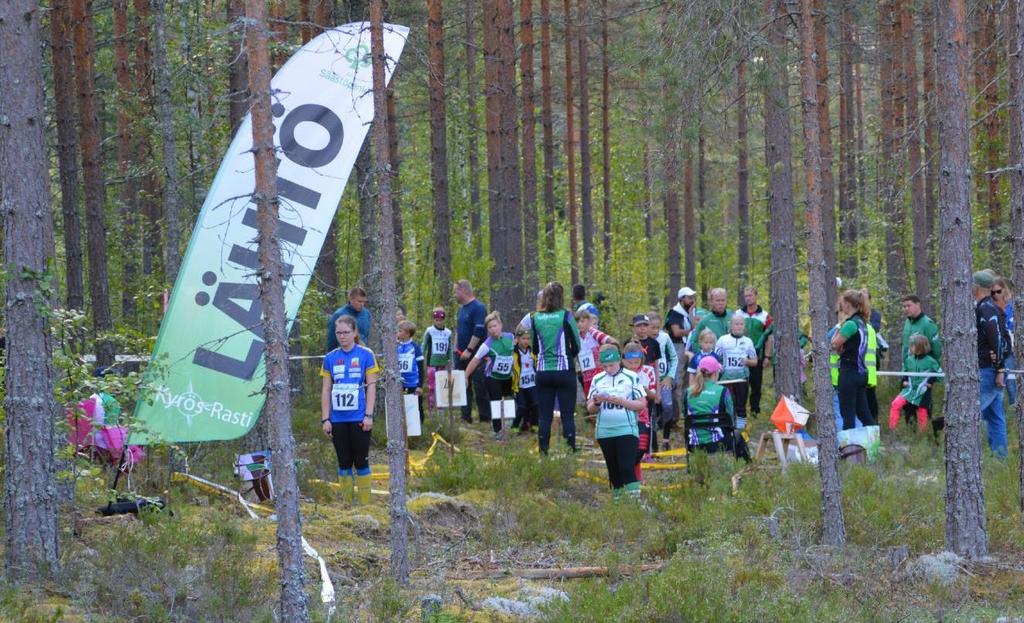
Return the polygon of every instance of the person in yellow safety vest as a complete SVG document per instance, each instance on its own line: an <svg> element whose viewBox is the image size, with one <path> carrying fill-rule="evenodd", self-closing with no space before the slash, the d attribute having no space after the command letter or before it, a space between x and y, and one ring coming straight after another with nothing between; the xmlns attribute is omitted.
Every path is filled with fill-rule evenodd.
<svg viewBox="0 0 1024 623"><path fill-rule="evenodd" d="M877 385L877 333L869 323L866 327L868 345L864 356L865 366L867 370L867 390L869 398L869 407L873 400L877 406L877 399L875 392ZM840 411L838 401L838 384L840 355L836 352L830 351L829 363L832 385L834 389L833 396L833 409L837 422L837 431L842 429ZM829 331L828 338L831 342L832 335L839 329L840 325L836 324ZM861 423L857 419L856 427L862 427Z"/></svg>
<svg viewBox="0 0 1024 623"><path fill-rule="evenodd" d="M878 402L876 393L877 381L877 364L878 336L876 331L870 323L866 324L868 346L864 355L864 361L867 372L867 390L868 406L877 423L878 419Z"/></svg>

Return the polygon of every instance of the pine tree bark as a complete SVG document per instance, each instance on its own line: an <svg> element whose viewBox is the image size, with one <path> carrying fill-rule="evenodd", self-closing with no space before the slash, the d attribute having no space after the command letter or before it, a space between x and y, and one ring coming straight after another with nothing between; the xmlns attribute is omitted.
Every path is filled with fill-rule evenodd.
<svg viewBox="0 0 1024 623"><path fill-rule="evenodd" d="M807 200L805 212L805 222L808 232L808 280L814 351L813 382L816 396L830 396L833 392L829 364L829 345L827 339L831 305L826 281L830 278L825 250L823 185L820 176L828 165L823 161L820 135L821 73L815 64L827 62L821 54L819 35L823 26L823 15L815 9L815 0L802 0L800 34L802 55L800 75L804 147L804 166ZM821 481L823 512L823 542L831 546L843 546L846 539L835 427L831 401L818 399L815 406L816 431L820 440L818 465Z"/></svg>
<svg viewBox="0 0 1024 623"><path fill-rule="evenodd" d="M397 269L396 274L396 296L400 299L404 293L404 230L400 199L401 193L399 174L401 160L399 148L399 135L393 88L389 86L386 90L386 104L388 111L388 156L390 165L391 185L391 200L394 224L394 252Z"/></svg>
<svg viewBox="0 0 1024 623"><path fill-rule="evenodd" d="M580 113L579 127L580 131L580 182L583 259L583 281L588 284L594 284L594 220L592 198L592 176L590 136L589 56L587 42L589 34L587 26L585 0L577 0L577 17L579 21L576 33L578 41L578 78Z"/></svg>
<svg viewBox="0 0 1024 623"><path fill-rule="evenodd" d="M76 133L77 123L75 109L75 83L72 50L72 28L70 24L68 0L57 0L51 5L50 22L50 44L52 55L54 90L54 112L57 135L57 155L60 184L65 254L66 304L69 309L84 310L84 280L83 276L81 226L78 204L78 142Z"/></svg>
<svg viewBox="0 0 1024 623"><path fill-rule="evenodd" d="M141 173L141 192L138 199L144 222L142 229L142 273L149 276L160 269L163 253L163 238L160 233L161 209L157 199L160 192L153 163L157 161L151 136L147 128L140 128L136 136L136 162L145 166ZM150 46L152 9L151 0L132 0L136 19L135 37L136 41L136 56L135 75L140 118L154 118L153 66Z"/></svg>
<svg viewBox="0 0 1024 623"><path fill-rule="evenodd" d="M288 26L286 19L286 0L272 0L270 9L271 13L270 24L270 28L273 35L273 41L276 45L272 48L271 55L272 69L274 73L280 68L287 59L287 55L282 46L287 43L289 39Z"/></svg>
<svg viewBox="0 0 1024 623"><path fill-rule="evenodd" d="M764 98L766 168L769 172L769 193L768 197L771 283L770 303L775 329L774 335L776 359L774 367L774 383L776 395L801 396L800 370L802 365L799 342L797 279L797 256L795 239L791 135L790 129L786 39L785 33L787 16L782 0L766 0L765 5L771 21L768 31L768 48L765 56L770 66Z"/></svg>
<svg viewBox="0 0 1024 623"><path fill-rule="evenodd" d="M1009 70L1011 103L1009 121L1011 140L1010 160L1018 169L1011 175L1010 236L1012 247L1012 278L1017 287L1014 293L1014 309L1024 309L1024 288L1019 286L1024 283L1024 60L1021 55L1024 51L1024 4L1018 0L1007 0L1008 24ZM1018 456L1024 456L1024 392L1018 392L1015 408L1018 433ZM1015 354L1018 362L1024 361L1024 323L1016 322L1014 329ZM1019 509L1024 513L1024 461L1018 461Z"/></svg>
<svg viewBox="0 0 1024 623"><path fill-rule="evenodd" d="M444 43L443 0L428 0L428 84L430 103L431 153L431 173L434 226L434 269L439 299L446 308L451 304L451 232L449 205L446 109Z"/></svg>
<svg viewBox="0 0 1024 623"><path fill-rule="evenodd" d="M980 172L976 181L977 200L987 217L989 247L992 255L989 261L995 265L1003 265L1004 258L998 255L1003 246L1004 227L1002 209L999 193L999 179L997 175L984 173L1001 167L1001 136L1000 117L998 113L999 99L999 85L997 77L999 61L999 54L997 24L997 8L994 0L984 0L976 4L976 16L978 23L976 56L974 60L975 73L976 111L982 130L978 137L980 152L977 170Z"/></svg>
<svg viewBox="0 0 1024 623"><path fill-rule="evenodd" d="M138 271L137 259L138 247L136 238L137 186L134 175L129 173L133 163L134 155L130 118L132 106L131 98L132 84L128 35L129 29L128 0L113 0L114 71L117 88L116 118L118 174L120 178L118 198L121 227L122 289L121 306L123 318L132 318L135 313L136 276ZM57 89L57 60L55 55L54 62L55 92ZM50 19L62 19L55 11Z"/></svg>
<svg viewBox="0 0 1024 623"><path fill-rule="evenodd" d="M742 289L748 282L750 274L750 213L749 190L748 122L749 112L747 102L746 59L741 59L737 65L736 75L737 87L737 192L738 247L738 266L739 282L736 289L741 301L742 299Z"/></svg>
<svg viewBox="0 0 1024 623"><path fill-rule="evenodd" d="M907 81L906 87L907 93L906 105L907 135L906 140L908 175L910 179L912 226L915 284L914 291L923 302L931 295L930 270L931 259L928 253L928 240L927 221L924 188L924 170L922 166L919 116L918 112L917 71L916 57L917 51L915 43L912 7L909 1L903 0L900 12L903 33L904 71Z"/></svg>
<svg viewBox="0 0 1024 623"><path fill-rule="evenodd" d="M697 232L696 217L694 205L693 178L693 159L690 146L686 145L683 149L683 196L682 200L683 206L683 240L685 285L694 288L697 284L697 273L696 244Z"/></svg>
<svg viewBox="0 0 1024 623"><path fill-rule="evenodd" d="M247 78L247 53L242 44L245 33L245 25L238 20L244 13L243 3L248 0L226 0L226 7L229 32L228 74L229 80L228 109L230 130L232 134L236 131L248 110L249 96Z"/></svg>
<svg viewBox="0 0 1024 623"><path fill-rule="evenodd" d="M40 8L36 0L10 0L0 4L0 40L4 51L0 58L0 84L13 85L0 100L0 178L3 182L0 199L3 228L4 286L7 368L6 373L4 499L4 579L16 583L49 579L59 571L58 506L55 456L55 424L60 412L54 396L56 372L52 362L52 343L49 324L43 309L57 303L46 292L54 258L54 238L49 191L49 168L45 135L44 94Z"/></svg>
<svg viewBox="0 0 1024 623"><path fill-rule="evenodd" d="M371 48L373 59L373 83L375 122L373 127L375 175L378 183L378 207L381 218L379 233L384 268L382 281L385 313L393 318L398 305L395 296L395 271L393 219L391 199L391 176L389 171L385 67L382 0L370 0ZM386 412L393 415L387 421L388 440L387 449L389 466L391 573L400 584L407 585L409 574L409 549L407 525L409 517L406 505L405 444L401 379L398 373L397 353L394 348L384 348L384 392Z"/></svg>
<svg viewBox="0 0 1024 623"><path fill-rule="evenodd" d="M935 88L935 4L930 2L925 4L922 14L922 88L924 100L924 161L925 227L928 239L929 283L937 282L935 273L936 259L936 233L935 229L939 162ZM923 310L930 315L934 312L935 292L930 292L928 298L922 298Z"/></svg>
<svg viewBox="0 0 1024 623"><path fill-rule="evenodd" d="M492 266L491 273L492 305L497 309L515 312L523 305L522 213L521 208L517 112L515 96L515 46L512 0L488 0L484 5L484 32L488 150L488 186Z"/></svg>
<svg viewBox="0 0 1024 623"><path fill-rule="evenodd" d="M898 16L894 0L885 0L879 4L879 42L881 94L879 172L882 208L886 221L885 233L886 285L889 292L895 294L908 291L908 275L902 235L905 220L903 207L898 197L897 186L901 171L896 155L903 123L903 87L901 80L903 63L901 54L902 46ZM897 323L891 323L895 332Z"/></svg>
<svg viewBox="0 0 1024 623"><path fill-rule="evenodd" d="M337 259L337 217L330 224L314 270L321 288L332 296L338 296L339 281ZM331 27L329 5L326 1L320 0L313 9L313 17L317 34ZM329 313L334 310L333 300L325 311Z"/></svg>
<svg viewBox="0 0 1024 623"><path fill-rule="evenodd" d="M706 245L706 223L707 219L706 208L706 195L705 172L706 168L705 145L703 122L701 120L698 127L697 172L697 186L696 219L698 226L697 246L699 259L695 266L699 264L701 269L699 291L706 297L710 289L708 264L709 260Z"/></svg>
<svg viewBox="0 0 1024 623"><path fill-rule="evenodd" d="M91 0L71 0L71 22L74 26L75 71L78 90L79 130L83 173L87 234L87 255L90 276L89 285L92 319L98 365L107 366L114 362L114 346L105 335L112 327L110 307L107 261L106 226L104 211L106 195L101 148L98 107L95 91L95 55L96 45Z"/></svg>
<svg viewBox="0 0 1024 623"><path fill-rule="evenodd" d="M292 433L288 368L287 324L284 299L284 275L278 226L277 166L272 113L270 63L267 26L263 0L245 0L245 15L248 22L245 41L249 60L247 68L249 89L255 96L252 101L252 125L255 178L254 200L257 205L257 250L260 266L260 299L263 310L263 334L265 343L266 397L263 416L270 419L275 455L277 545L281 591L279 616L282 621L309 621L309 614L305 590L299 495L295 464L295 441ZM164 7L155 6L158 16Z"/></svg>
<svg viewBox="0 0 1024 623"><path fill-rule="evenodd" d="M166 245L165 278L171 285L175 282L181 261L180 248L181 231L179 211L179 180L177 164L177 155L171 96L171 79L167 56L167 41L165 8L167 0L153 0L154 18L154 36L153 59L156 82L156 94L162 146L162 166L164 175L163 212L166 228Z"/></svg>
<svg viewBox="0 0 1024 623"><path fill-rule="evenodd" d="M543 137L544 177L544 212L545 216L544 231L544 269L547 275L554 275L556 267L556 240L555 235L557 212L554 190L554 168L555 164L554 147L551 60L551 17L549 0L540 0L541 47L541 117Z"/></svg>
<svg viewBox="0 0 1024 623"><path fill-rule="evenodd" d="M612 254L611 246L612 238L611 193L611 161L610 134L610 78L609 29L608 0L602 0L601 9L601 46L602 68L602 158L603 243L605 275L605 281L609 283Z"/></svg>
<svg viewBox="0 0 1024 623"><path fill-rule="evenodd" d="M821 223L823 235L825 266L825 288L827 300L833 301L837 300L836 274L837 268L836 249L835 186L833 171L833 154L828 79L827 14L822 0L813 0L814 22L814 38L817 108L821 163Z"/></svg>
<svg viewBox="0 0 1024 623"><path fill-rule="evenodd" d="M528 292L533 292L539 287L539 264L537 194L537 188L535 86L534 73L534 52L533 5L532 0L520 0L520 72L522 88L522 161L523 173L522 198L525 281Z"/></svg>
<svg viewBox="0 0 1024 623"><path fill-rule="evenodd" d="M682 285L682 260L680 256L681 240L680 208L678 195L680 162L679 157L678 135L676 122L667 103L671 99L663 92L664 118L664 135L665 139L663 159L663 201L665 217L669 283L667 288L671 294L665 296L670 300ZM650 209L645 223L650 220Z"/></svg>
<svg viewBox="0 0 1024 623"><path fill-rule="evenodd" d="M480 131L479 126L477 96L479 85L476 69L476 63L479 50L476 41L476 20L474 7L478 4L475 0L466 0L465 7L466 29L466 41L465 45L467 88L468 128L467 136L468 142L468 159L470 194L470 230L474 245L474 257L483 258L482 208L480 199L479 150L478 140Z"/></svg>
<svg viewBox="0 0 1024 623"><path fill-rule="evenodd" d="M970 287L971 279L972 219L969 199L970 173L965 8L963 0L938 1L936 74L940 151L939 204L940 240L939 268L943 307L943 343L946 390L944 408L946 426L945 435L946 508L945 547L951 551L974 559L987 552L987 539L979 428L979 381L975 317Z"/></svg>
<svg viewBox="0 0 1024 623"><path fill-rule="evenodd" d="M857 199L856 188L857 184L856 161L855 116L853 68L853 56L855 49L853 34L853 13L852 0L843 0L839 22L841 43L839 54L840 91L839 105L840 127L839 158L840 162L839 181L839 220L841 257L839 259L839 273L846 278L857 277Z"/></svg>
<svg viewBox="0 0 1024 623"><path fill-rule="evenodd" d="M577 218L575 149L574 88L574 75L572 59L573 31L572 25L573 19L571 0L564 0L564 17L565 65L566 147L567 205L567 218L569 222L571 280L574 284L580 281L578 227Z"/></svg>

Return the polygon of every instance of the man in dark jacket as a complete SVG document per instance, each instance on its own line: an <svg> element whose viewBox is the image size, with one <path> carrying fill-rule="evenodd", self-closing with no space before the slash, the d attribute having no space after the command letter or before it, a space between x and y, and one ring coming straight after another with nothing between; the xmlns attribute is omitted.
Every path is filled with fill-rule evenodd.
<svg viewBox="0 0 1024 623"><path fill-rule="evenodd" d="M981 415L986 425L986 431L989 447L994 455L1001 458L1007 458L1007 435L1003 399L1004 377L1003 369L1004 363L1005 344L1008 340L1004 314L992 300L990 291L994 281L993 275L986 271L980 271L973 274L973 292L976 303L976 315L980 380L980 397Z"/></svg>

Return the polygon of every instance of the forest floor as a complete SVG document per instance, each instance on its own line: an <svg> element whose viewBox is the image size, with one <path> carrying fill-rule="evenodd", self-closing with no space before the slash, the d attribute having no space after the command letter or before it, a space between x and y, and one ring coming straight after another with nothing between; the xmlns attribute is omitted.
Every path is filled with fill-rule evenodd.
<svg viewBox="0 0 1024 623"><path fill-rule="evenodd" d="M817 468L796 464L783 472L773 460L745 473L734 491L730 478L745 467L728 456L662 457L659 463L694 461L689 469L647 470L643 504L611 501L590 424L582 425L583 451L571 456L553 441L552 457L539 458L533 435L497 442L486 424L461 424L453 435L445 423L428 418L426 435L413 440L410 512L414 520L411 586L400 589L387 578L389 518L385 479L378 479L369 507L343 505L334 484L333 448L318 432L311 405L302 406L296 416L304 537L325 558L338 598L332 621L1024 621L1024 521L1018 509L1016 451L1008 462L985 457L984 468L990 556L975 562L943 553L943 451L930 438L907 427L883 435L881 458L872 464L842 466L848 547L837 549L820 546L821 512ZM134 480L139 492L165 495L173 513L146 513L141 520L94 520L94 511L104 500L109 474L88 471L78 479L78 511L68 511L63 545L63 569L54 585L0 592L0 620L9 621L269 621L278 590L274 523L250 519L238 502L171 479L157 449ZM205 444L190 450L191 472L235 488L231 467L238 444ZM316 562L307 557L307 582L314 621L327 620ZM531 571L599 566L599 576L577 579L524 579ZM439 441L427 458L432 429L448 435L458 451ZM424 617L421 600L432 594L440 600L440 611ZM379 473L387 469L380 443L371 460ZM771 427L764 415L753 423L754 433Z"/></svg>

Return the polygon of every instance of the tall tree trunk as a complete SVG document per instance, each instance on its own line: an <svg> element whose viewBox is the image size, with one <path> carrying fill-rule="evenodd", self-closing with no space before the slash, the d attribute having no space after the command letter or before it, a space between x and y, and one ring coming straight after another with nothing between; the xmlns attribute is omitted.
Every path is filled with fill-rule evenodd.
<svg viewBox="0 0 1024 623"><path fill-rule="evenodd" d="M685 274L685 285L689 287L697 287L696 265L697 267L696 252L697 225L694 204L693 179L693 159L690 146L686 145L683 149L683 232L684 262Z"/></svg>
<svg viewBox="0 0 1024 623"><path fill-rule="evenodd" d="M564 0L565 77L566 81L565 94L566 118L566 148L567 202L567 218L569 223L571 280L574 284L579 282L579 248L576 197L575 149L574 140L575 132L574 109L574 76L572 58L573 32L572 23L573 18L571 0Z"/></svg>
<svg viewBox="0 0 1024 623"><path fill-rule="evenodd" d="M979 381L975 317L970 291L971 277L972 222L969 198L970 174L965 8L963 0L943 0L938 3L936 76L941 168L938 191L940 232L940 287L943 304L943 348L945 355L946 389L944 411L946 424L945 435L946 510L945 547L959 554L974 558L987 553L987 538L979 427Z"/></svg>
<svg viewBox="0 0 1024 623"><path fill-rule="evenodd" d="M927 221L924 188L924 171L922 167L917 85L916 47L914 39L914 29L912 7L909 1L903 0L899 17L903 23L904 74L907 80L907 98L906 102L907 136L906 140L908 172L910 179L913 251L914 259L915 286L914 291L922 301L927 300L931 293L930 272L930 257L928 253L928 240Z"/></svg>
<svg viewBox="0 0 1024 623"><path fill-rule="evenodd" d="M535 127L536 123L535 100L533 7L532 0L520 0L520 71L522 87L522 149L523 187L522 202L524 238L525 281L528 292L535 292L539 283L539 266L537 190L536 136Z"/></svg>
<svg viewBox="0 0 1024 623"><path fill-rule="evenodd" d="M166 251L165 276L167 281L173 285L180 267L180 247L181 231L179 215L179 184L177 162L175 133L171 97L171 80L166 48L167 42L165 8L166 0L153 0L154 16L154 37L153 60L156 82L156 95L162 144L162 162L164 175L163 211L166 228Z"/></svg>
<svg viewBox="0 0 1024 623"><path fill-rule="evenodd" d="M108 366L114 362L114 347L105 334L112 329L110 306L107 261L106 226L104 211L106 196L102 158L98 108L95 93L95 36L91 0L71 0L71 22L74 26L75 71L78 90L79 130L83 172L87 233L87 253L90 277L89 281L90 301L98 366Z"/></svg>
<svg viewBox="0 0 1024 623"><path fill-rule="evenodd" d="M697 189L696 216L698 227L697 245L701 272L699 291L706 297L710 288L709 281L710 275L708 270L710 262L706 247L706 195L705 172L706 167L704 130L702 121L698 128L697 173Z"/></svg>
<svg viewBox="0 0 1024 623"><path fill-rule="evenodd" d="M601 45L602 67L602 165L603 243L605 274L605 281L608 282L610 278L612 229L611 216L611 172L610 123L610 82L609 77L610 69L608 0L602 0L601 9Z"/></svg>
<svg viewBox="0 0 1024 623"><path fill-rule="evenodd" d="M157 161L152 141L152 136L147 128L141 128L136 134L136 162L145 167L141 174L140 212L144 218L144 225L141 229L142 233L142 273L149 276L160 267L163 253L163 238L160 233L160 206L157 199L160 191L152 163ZM151 0L133 0L133 6L136 17L135 37L136 41L136 58L135 75L139 105L139 118L154 118L153 70L150 46L151 36L150 20L152 13Z"/></svg>
<svg viewBox="0 0 1024 623"><path fill-rule="evenodd" d="M56 373L53 365L49 323L43 308L58 303L45 293L47 274L54 259L54 239L49 192L49 167L45 137L44 92L40 8L35 0L9 0L0 4L0 40L3 50L0 60L0 84L12 85L0 100L0 164L0 212L3 216L3 252L5 273L6 393L4 402L6 462L4 472L4 577L11 582L47 580L59 571L58 505L55 456L55 425L60 412L54 396ZM84 17L84 7L78 7L79 17Z"/></svg>
<svg viewBox="0 0 1024 623"><path fill-rule="evenodd" d="M666 107L664 113L664 135L665 139L663 159L663 200L665 216L668 268L668 289L670 294L665 295L668 303L681 286L682 270L680 253L681 241L680 209L678 192L679 158L678 133L676 120L667 104L670 100L667 93L663 93L663 103ZM650 210L646 220L650 221Z"/></svg>
<svg viewBox="0 0 1024 623"><path fill-rule="evenodd" d="M984 0L976 5L976 18L978 22L974 63L975 74L976 112L983 131L978 133L979 159L977 169L979 173L976 183L978 204L987 216L988 236L988 247L991 251L990 263L1001 266L1003 258L997 256L1003 245L1001 232L1003 217L999 194L999 183L997 175L983 173L1000 167L1000 128L998 111L999 101L999 86L997 78L999 49L997 43L996 4L994 0Z"/></svg>
<svg viewBox="0 0 1024 623"><path fill-rule="evenodd" d="M858 179L857 188L857 213L862 215L867 206L866 193L867 181L865 150L865 126L863 110L863 69L860 63L856 63L854 67L854 73L856 120L856 154L855 158ZM858 238L863 230L858 224ZM854 273L853 277L858 276Z"/></svg>
<svg viewBox="0 0 1024 623"><path fill-rule="evenodd" d="M244 11L243 0L226 0L226 7L229 32L228 74L229 80L229 110L228 108L230 130L232 134L236 131L248 110L249 97L247 79L247 51L243 48L242 43L245 31L245 25L239 21ZM309 21L306 17L302 21Z"/></svg>
<svg viewBox="0 0 1024 623"><path fill-rule="evenodd" d="M577 32L579 51L579 66L578 77L580 112L580 159L581 205L583 260L583 281L588 284L594 284L594 222L592 200L592 177L590 135L589 78L589 56L587 47L588 33L586 18L585 0L577 0L577 18L579 22Z"/></svg>
<svg viewBox="0 0 1024 623"><path fill-rule="evenodd" d="M935 91L935 3L927 2L922 13L922 87L924 99L924 160L925 228L927 233L929 276L929 283L936 282L935 268L936 264L936 215L939 162L938 149L938 128ZM921 299L925 313L932 315L936 300L934 292L929 292L929 297Z"/></svg>
<svg viewBox="0 0 1024 623"><path fill-rule="evenodd" d="M431 172L434 225L434 267L439 299L446 308L451 304L451 262L450 221L448 183L448 161L446 135L447 130L446 119L445 69L443 39L443 0L428 0L428 45L431 146Z"/></svg>
<svg viewBox="0 0 1024 623"><path fill-rule="evenodd" d="M275 455L277 546L281 585L280 618L285 621L308 621L309 615L305 590L299 495L295 464L295 441L292 433L289 394L287 327L284 297L284 276L278 227L279 200L277 192L276 155L272 114L270 64L267 27L263 0L245 0L245 14L249 23L246 29L246 46L249 57L248 70L249 89L254 95L252 103L252 125L255 180L254 200L257 205L257 250L260 267L260 299L263 310L263 334L265 343L266 399L263 416L270 419ZM163 0L156 0L157 28L159 33Z"/></svg>
<svg viewBox="0 0 1024 623"><path fill-rule="evenodd" d="M554 147L551 63L551 34L550 30L551 18L549 0L540 0L541 45L541 115L543 134L545 227L544 232L544 269L548 276L554 276L556 269L556 245L555 230L557 213L554 190L554 168L555 164Z"/></svg>
<svg viewBox="0 0 1024 623"><path fill-rule="evenodd" d="M899 199L897 189L900 167L897 163L896 155L902 121L902 85L899 80L903 65L899 53L903 47L899 37L898 17L894 0L884 0L879 7L881 106L880 131L879 172L882 206L886 222L885 232L886 284L889 293L896 296L907 291L908 278L903 242L904 209Z"/></svg>
<svg viewBox="0 0 1024 623"><path fill-rule="evenodd" d="M515 48L512 0L488 0L484 5L484 30L488 150L488 186L492 266L491 277L492 305L497 309L515 312L523 305L522 289L523 281L522 235L517 114L515 95Z"/></svg>
<svg viewBox="0 0 1024 623"><path fill-rule="evenodd" d="M823 235L825 266L825 288L827 300L833 302L837 300L837 288L835 279L837 270L836 251L835 187L833 171L833 157L828 82L829 77L826 14L823 0L813 0L814 22L814 36L816 83L817 108L821 163L821 224Z"/></svg>
<svg viewBox="0 0 1024 623"><path fill-rule="evenodd" d="M329 294L330 309L325 311L329 314L334 308L330 298L338 296L339 281L337 259L337 218L334 218L329 225L325 241L314 269L319 283L323 290ZM313 10L313 18L316 26L315 33L317 34L332 26L329 13L329 3L324 0L318 0ZM309 34L313 34L312 30Z"/></svg>
<svg viewBox="0 0 1024 623"><path fill-rule="evenodd" d="M289 41L288 23L286 19L287 0L272 0L270 9L271 13L270 18L270 27L276 47L271 54L272 70L276 73L287 59L287 55L283 49L283 45Z"/></svg>
<svg viewBox="0 0 1024 623"><path fill-rule="evenodd" d="M71 28L67 0L57 0L52 5L50 17L50 41L54 78L54 109L57 134L57 155L60 181L67 291L66 304L69 309L84 310L84 280L83 276L81 228L78 204L78 142L76 134L75 91Z"/></svg>
<svg viewBox="0 0 1024 623"><path fill-rule="evenodd" d="M1010 236L1012 247L1012 279L1017 286L1014 293L1014 309L1024 309L1024 273L1024 59L1020 58L1024 50L1024 4L1018 0L1009 0L1007 4L1008 22L1008 34L1010 87L1012 100L1009 121L1011 144L1010 162L1017 167L1011 178L1012 195L1010 208L1011 226ZM1024 456L1024 392L1018 391L1015 407L1018 433L1018 456ZM1015 354L1018 362L1024 361L1024 323L1016 322L1014 329ZM1019 498L1019 509L1024 513L1024 459L1018 462Z"/></svg>
<svg viewBox="0 0 1024 623"><path fill-rule="evenodd" d="M136 239L137 185L133 174L128 173L132 167L134 153L130 126L132 83L128 35L129 29L128 0L112 0L114 34L114 66L118 97L116 117L118 174L121 179L118 196L119 214L121 221L122 292L121 303L122 315L126 320L135 316L135 303L138 247ZM55 54L54 62L55 88L56 93L58 78L57 59ZM56 6L50 20L63 18L57 12Z"/></svg>
<svg viewBox="0 0 1024 623"><path fill-rule="evenodd" d="M299 0L300 39L303 44L307 43L312 38L313 28L313 14L311 0ZM230 3L234 0L226 0ZM229 5L229 11L231 10Z"/></svg>
<svg viewBox="0 0 1024 623"><path fill-rule="evenodd" d="M839 182L839 199L840 247L843 252L840 258L839 274L848 278L857 276L857 208L856 191L857 179L855 159L856 142L855 137L855 115L853 69L853 56L854 52L852 0L843 0L839 22L841 43L839 52L840 98L839 104L840 128L839 157L840 161Z"/></svg>
<svg viewBox="0 0 1024 623"><path fill-rule="evenodd" d="M377 121L373 127L375 170L378 186L378 205L381 221L379 232L383 266L383 285L385 313L393 318L397 307L395 296L395 269L393 220L391 198L391 177L389 173L386 93L385 88L385 62L382 21L383 15L382 0L370 0L371 46L373 57L373 84L375 117ZM406 503L405 444L401 379L398 373L397 351L393 348L384 348L384 391L386 412L392 414L387 423L389 464L391 573L402 586L408 583L409 570L408 515Z"/></svg>
<svg viewBox="0 0 1024 623"><path fill-rule="evenodd" d="M796 271L797 259L795 236L790 130L786 37L786 10L781 0L766 0L765 6L772 20L768 30L768 48L765 53L770 66L764 98L766 168L769 172L768 225L771 249L770 267L773 278L771 282L770 307L774 320L774 333L776 360L774 367L774 384L777 395L801 397L800 371L802 364L799 343L799 314Z"/></svg>
<svg viewBox="0 0 1024 623"><path fill-rule="evenodd" d="M747 104L746 59L739 60L736 73L737 87L737 213L739 235L738 244L738 266L739 282L737 286L738 300L742 303L742 288L748 283L750 275L750 215L749 192L748 131L748 120L749 112Z"/></svg>
<svg viewBox="0 0 1024 623"><path fill-rule="evenodd" d="M404 293L404 230L399 198L401 194L399 172L401 160L399 149L399 136L393 87L387 87L386 92L386 99L388 127L388 157L390 165L391 187L391 200L394 223L394 230L393 234L396 266L396 296L400 299Z"/></svg>
<svg viewBox="0 0 1024 623"><path fill-rule="evenodd" d="M822 119L817 109L821 102L821 72L815 65L827 61L821 54L819 35L823 26L824 17L819 11L815 17L814 0L802 0L800 36L802 54L800 74L804 147L804 167L807 199L805 218L808 235L808 279L814 350L813 381L816 396L830 396L833 390L829 370L829 346L827 338L831 305L826 282L829 278L824 239L825 219L821 217L825 202L823 195L824 189L819 176L828 165L823 160L819 123ZM823 507L823 539L826 545L841 546L845 544L846 534L839 474L835 424L830 400L816 400L815 416L820 444L819 466Z"/></svg>
<svg viewBox="0 0 1024 623"><path fill-rule="evenodd" d="M389 319L385 317L382 283L383 265L383 251L380 247L379 232L382 226L376 206L377 186L374 170L374 162L370 142L364 142L355 164L356 180L359 204L360 224L361 271L360 284L367 292L372 321L371 332L368 347L378 353L382 352L383 343L382 338L390 325Z"/></svg>
<svg viewBox="0 0 1024 623"><path fill-rule="evenodd" d="M476 21L474 8L478 3L474 0L466 0L465 6L466 28L466 41L465 45L467 88L468 126L468 158L470 194L470 231L474 244L474 257L482 259L483 251L482 210L480 198L479 161L479 126L477 96L479 85L476 69L476 62L479 51L476 41Z"/></svg>

